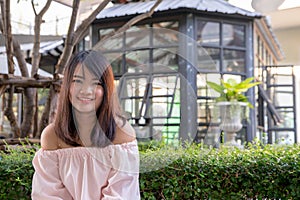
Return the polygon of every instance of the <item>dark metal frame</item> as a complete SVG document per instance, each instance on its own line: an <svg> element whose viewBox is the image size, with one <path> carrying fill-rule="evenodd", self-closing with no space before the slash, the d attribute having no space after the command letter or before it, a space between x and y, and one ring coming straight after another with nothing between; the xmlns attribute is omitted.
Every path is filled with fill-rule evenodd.
<svg viewBox="0 0 300 200"><path fill-rule="evenodd" d="M263 131L267 133L268 137L267 142L271 144L277 142L277 136L278 132L293 132L294 143L298 143L297 132L297 121L296 108L295 81L295 77L293 67L292 65L273 65L271 66L265 66L261 67L261 80L265 86L265 89L261 87L259 91L259 110L258 112L259 126ZM275 93L280 94L287 93L293 95L292 101L292 105L288 106L284 106L276 105L277 100ZM281 125L284 121L281 113L289 113L293 113L293 127L285 127ZM282 84L277 81L276 76L284 76L291 79L291 84ZM290 68L291 72L290 74L284 74L276 73L278 68ZM267 116L268 119L266 124L263 116ZM288 109L291 111L284 111L284 109Z"/></svg>
<svg viewBox="0 0 300 200"><path fill-rule="evenodd" d="M198 73L210 73L205 71L198 71L195 66L197 66L197 44L191 47L184 40L177 46L180 53L185 56L185 59L179 58L179 73L186 79L193 91L189 91L183 88L181 92L181 98L180 102L181 106L180 138L185 139L190 139L194 132L197 132L198 127L204 125L208 127L211 124L202 124L197 122L198 117L197 112L197 99L203 99L203 97L197 97L197 85L196 81ZM253 19L247 18L235 18L224 14L208 15L205 13L200 13L186 12L186 11L179 14L172 12L164 12L161 14L154 14L151 19L147 19L140 23L138 25L177 20L179 23L179 32L185 34L189 37L195 39L196 37L196 27L195 22L197 18L201 18L216 21L222 23L224 22L232 24L240 24L245 25L245 48L241 48L245 51L245 55L252 55L250 56L246 56L245 61L245 73L238 73L232 72L231 74L240 75L243 79L247 77L254 76L253 63L253 43L252 39L253 35ZM108 28L119 27L127 21L129 17L122 17L117 19L112 23L110 19L104 19L94 22L90 30L92 45L93 47L98 41L100 28ZM249 120L251 121L251 126L244 125L247 131L246 141L251 141L254 137L256 129L255 130L256 122L256 113L255 110L250 112ZM248 95L251 103L254 104L255 101L254 96L254 90L249 90ZM126 73L126 64L124 59L126 51L123 49L123 72ZM196 94L196 99L191 98L191 93ZM221 75L228 74L230 73L220 71ZM148 47L149 50L154 49L153 45ZM205 97L208 102L213 98ZM166 46L158 46L154 48L162 48ZM122 74L116 76L116 79L120 78ZM242 50L238 46L236 50ZM171 127L172 124L167 123L166 126L170 125ZM220 60L222 60L222 52L221 54ZM209 120L210 116L205 116ZM233 47L229 49L236 49ZM220 33L222 35L222 29ZM109 21L109 23L104 23ZM222 49L226 47L221 47Z"/></svg>

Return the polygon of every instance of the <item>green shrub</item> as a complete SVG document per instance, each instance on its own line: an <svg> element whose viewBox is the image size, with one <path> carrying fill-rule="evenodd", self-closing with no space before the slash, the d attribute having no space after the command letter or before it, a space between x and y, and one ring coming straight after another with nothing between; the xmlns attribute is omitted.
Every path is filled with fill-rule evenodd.
<svg viewBox="0 0 300 200"><path fill-rule="evenodd" d="M0 151L0 199L7 200L21 200L30 199L31 189L31 181L34 170L31 162L33 158L34 152L35 154L35 149L31 148L25 148L25 145L21 146L7 146L7 151Z"/></svg>
<svg viewBox="0 0 300 200"><path fill-rule="evenodd" d="M228 148L214 149L210 151L205 150L195 145L193 145L183 150L179 150L180 157L166 167L145 173L140 173L140 182L142 199L300 199L300 145L286 146L282 146L268 145L263 148L258 145L250 145L244 150ZM143 155L140 157L148 159L143 163L155 163L159 160L168 159L169 152L165 152L160 155L151 150L146 153L147 157Z"/></svg>
<svg viewBox="0 0 300 200"><path fill-rule="evenodd" d="M141 164L140 185L142 199L253 199L300 199L300 145L281 146L271 145L267 145L263 147L259 145L250 145L243 150L230 148L208 149L198 145L192 145L185 148L179 147L170 147L156 144L151 146L144 145L139 149L144 149L140 152ZM14 148L4 152L0 152L0 199L30 199L31 185L32 175L34 171L31 163L35 149Z"/></svg>

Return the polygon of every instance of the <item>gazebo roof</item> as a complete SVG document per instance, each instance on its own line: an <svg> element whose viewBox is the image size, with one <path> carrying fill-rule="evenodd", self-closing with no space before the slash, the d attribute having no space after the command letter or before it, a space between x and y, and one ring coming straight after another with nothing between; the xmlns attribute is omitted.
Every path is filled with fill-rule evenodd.
<svg viewBox="0 0 300 200"><path fill-rule="evenodd" d="M209 12L214 13L236 15L257 18L263 17L260 13L255 12L251 12L235 6L223 0L162 0L162 1L155 10L155 12L159 12L171 10L185 9L189 9L197 11ZM98 14L97 19L111 18L118 17L141 14L145 13L150 10L155 3L155 1L151 0L152 1L138 2L133 2L125 4L115 4L114 6L106 8Z"/></svg>

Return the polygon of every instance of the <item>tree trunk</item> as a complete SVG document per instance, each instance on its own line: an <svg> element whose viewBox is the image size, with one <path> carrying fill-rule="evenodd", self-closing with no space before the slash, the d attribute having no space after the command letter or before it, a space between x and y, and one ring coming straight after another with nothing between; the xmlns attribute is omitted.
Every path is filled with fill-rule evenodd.
<svg viewBox="0 0 300 200"><path fill-rule="evenodd" d="M34 105L34 88L25 88L23 93L24 97L24 101L23 110L24 108L23 114L23 118L21 126L21 137L27 137L31 131L32 124L33 118L33 111L35 110ZM19 42L17 41L13 38L13 40L14 54L17 60L22 76L23 77L29 77L29 73L28 71L26 62L21 50Z"/></svg>
<svg viewBox="0 0 300 200"><path fill-rule="evenodd" d="M52 103L54 98L55 92L53 85L51 88L50 86L49 92L46 103L44 109L44 110L40 119L37 133L34 136L35 138L39 138L41 133L46 126L50 123L53 121L50 121L53 117L51 119L50 115L51 111L51 107L56 107L56 105L52 106L51 105L51 101Z"/></svg>
<svg viewBox="0 0 300 200"><path fill-rule="evenodd" d="M14 112L12 108L13 100L14 91L14 87L12 84L9 89L9 92L7 102L7 106L4 112L5 116L6 116L10 123L11 128L13 135L14 138L20 137L20 129L17 122L16 118L14 114Z"/></svg>
<svg viewBox="0 0 300 200"><path fill-rule="evenodd" d="M32 124L34 115L33 114L35 109L34 106L34 94L36 93L33 91L37 89L31 88L25 88L24 93L24 101L23 110L24 108L23 115L23 120L21 126L21 138L29 136L32 130Z"/></svg>
<svg viewBox="0 0 300 200"><path fill-rule="evenodd" d="M51 4L52 0L47 0L46 4L44 6L41 11L37 14L33 1L31 1L33 10L35 14L34 36L34 42L32 58L32 64L31 77L36 77L37 75L38 70L41 56L39 52L40 48L40 31L41 25L43 21L43 17L46 12L49 8ZM31 102L30 106L32 106L32 110L31 113L32 117L30 118L31 122L32 123L29 123L34 125L33 130L33 135L36 135L38 130L37 126L38 120L38 98L37 89L35 88L30 91L34 94L30 100ZM28 117L30 116L25 116Z"/></svg>
<svg viewBox="0 0 300 200"><path fill-rule="evenodd" d="M12 33L11 30L10 9L10 0L5 0L7 1L1 1L1 8L2 18L0 22L0 29L5 37L6 39L6 51L8 67L8 73L10 74L14 74L13 53ZM20 129L17 122L15 115L13 111L13 101L14 87L12 84L9 89L8 100L7 106L4 113L9 121L11 126L12 131L14 135L14 137L19 137L20 135Z"/></svg>

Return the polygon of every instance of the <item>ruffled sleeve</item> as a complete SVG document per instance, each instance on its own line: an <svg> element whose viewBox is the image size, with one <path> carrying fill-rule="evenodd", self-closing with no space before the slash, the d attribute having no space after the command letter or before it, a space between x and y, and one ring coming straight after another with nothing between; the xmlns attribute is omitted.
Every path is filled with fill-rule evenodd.
<svg viewBox="0 0 300 200"><path fill-rule="evenodd" d="M120 199L125 200L140 200L139 179L139 155L138 151L137 142L131 142L126 144L116 145L111 145L109 148L109 154L111 161L111 165L112 167L109 174L107 185L102 188L102 200Z"/></svg>
<svg viewBox="0 0 300 200"><path fill-rule="evenodd" d="M32 183L32 195L31 193L32 200L72 200L73 198L64 186L60 178L58 166L59 165L58 158L56 151L47 151L40 149L35 155L32 162L35 169L35 172L33 176Z"/></svg>

